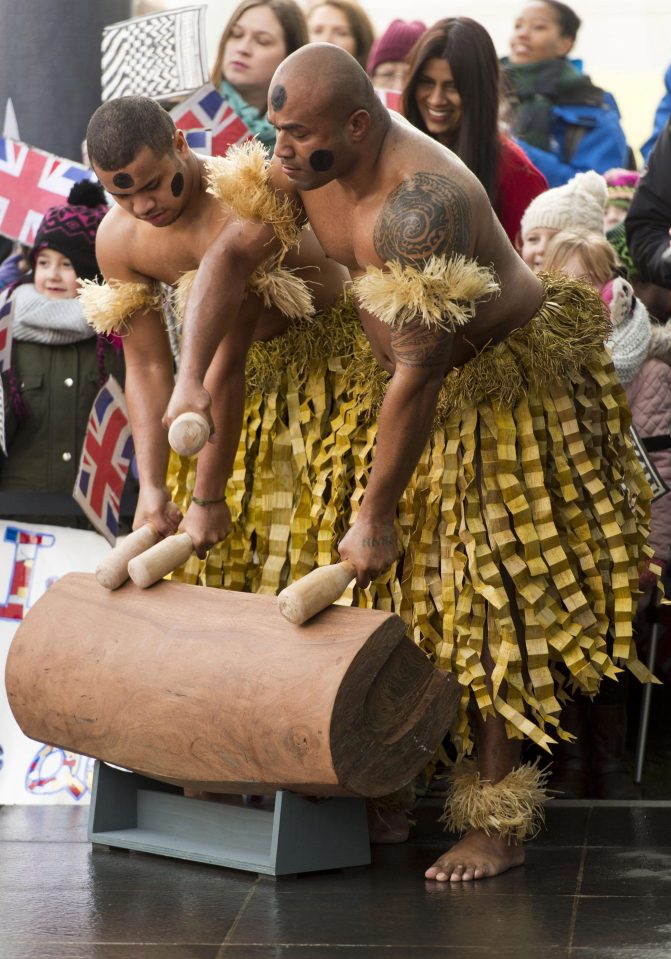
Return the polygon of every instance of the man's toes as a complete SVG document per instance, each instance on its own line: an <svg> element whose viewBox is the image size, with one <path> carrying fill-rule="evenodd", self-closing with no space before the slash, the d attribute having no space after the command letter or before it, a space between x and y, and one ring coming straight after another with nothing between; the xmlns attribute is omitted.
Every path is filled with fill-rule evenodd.
<svg viewBox="0 0 671 959"><path fill-rule="evenodd" d="M452 868L450 863L445 863L439 860L426 871L425 874L425 878L443 882L447 881L451 872Z"/></svg>

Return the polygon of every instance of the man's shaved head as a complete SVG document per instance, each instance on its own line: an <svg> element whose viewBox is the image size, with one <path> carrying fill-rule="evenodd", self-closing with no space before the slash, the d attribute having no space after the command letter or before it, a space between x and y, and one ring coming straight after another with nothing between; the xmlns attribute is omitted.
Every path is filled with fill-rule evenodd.
<svg viewBox="0 0 671 959"><path fill-rule="evenodd" d="M285 174L299 190L314 190L331 181L352 175L360 166L362 157L377 155L378 146L390 125L389 114L375 93L370 80L355 58L339 47L324 43L314 43L301 48L288 57L277 69L270 85L268 118L277 130L275 157Z"/></svg>
<svg viewBox="0 0 671 959"><path fill-rule="evenodd" d="M314 110L344 120L357 110L362 109L372 114L376 113L381 104L374 91L371 81L357 60L342 48L326 43L313 43L300 48L283 61L276 71L270 86L271 93L279 87L283 88L284 94L283 104L291 105L291 97L298 97L310 111Z"/></svg>

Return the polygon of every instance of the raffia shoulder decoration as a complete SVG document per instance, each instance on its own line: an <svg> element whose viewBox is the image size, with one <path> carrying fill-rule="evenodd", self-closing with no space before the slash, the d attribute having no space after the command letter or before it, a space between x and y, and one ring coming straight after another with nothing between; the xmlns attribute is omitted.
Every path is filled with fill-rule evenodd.
<svg viewBox="0 0 671 959"><path fill-rule="evenodd" d="M78 297L88 323L99 333L107 334L114 333L120 334L128 331L128 320L135 312L152 309L161 310L161 294L157 284L114 281L99 283L94 280L80 280Z"/></svg>
<svg viewBox="0 0 671 959"><path fill-rule="evenodd" d="M247 284L248 290L260 296L266 308L276 307L283 315L292 320L304 317L312 317L315 313L312 295L305 281L294 271L271 264L264 264L252 276Z"/></svg>
<svg viewBox="0 0 671 959"><path fill-rule="evenodd" d="M266 150L258 140L251 140L230 148L226 156L209 158L206 164L207 189L219 202L241 219L258 220L272 227L285 250L297 244L300 238L301 228L296 209L290 198L277 193L269 184L270 165Z"/></svg>
<svg viewBox="0 0 671 959"><path fill-rule="evenodd" d="M462 255L456 255L449 258L432 255L423 266L403 265L397 261L387 261L384 270L370 266L364 274L353 282L354 293L364 308L386 324L398 327L416 319L426 326L452 331L473 320L477 302L500 294L500 284L492 269Z"/></svg>

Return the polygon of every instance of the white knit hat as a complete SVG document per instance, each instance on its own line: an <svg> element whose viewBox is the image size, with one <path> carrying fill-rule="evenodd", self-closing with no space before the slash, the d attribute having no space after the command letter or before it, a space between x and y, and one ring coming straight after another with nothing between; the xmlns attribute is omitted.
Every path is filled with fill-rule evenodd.
<svg viewBox="0 0 671 959"><path fill-rule="evenodd" d="M607 188L604 178L593 170L585 173L578 173L565 185L548 190L536 197L529 205L521 221L521 231L524 238L532 229L541 228L561 230L569 230L575 233L604 233L604 216L608 197Z"/></svg>

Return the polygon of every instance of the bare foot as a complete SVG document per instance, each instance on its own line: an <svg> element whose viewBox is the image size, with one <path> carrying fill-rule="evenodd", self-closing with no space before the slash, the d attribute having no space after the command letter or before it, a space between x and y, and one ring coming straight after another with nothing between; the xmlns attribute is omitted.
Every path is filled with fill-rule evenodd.
<svg viewBox="0 0 671 959"><path fill-rule="evenodd" d="M479 829L468 833L436 861L425 873L425 878L442 882L452 882L467 881L495 876L523 863L525 858L523 846L516 844L509 845L504 839L496 836L488 836Z"/></svg>

